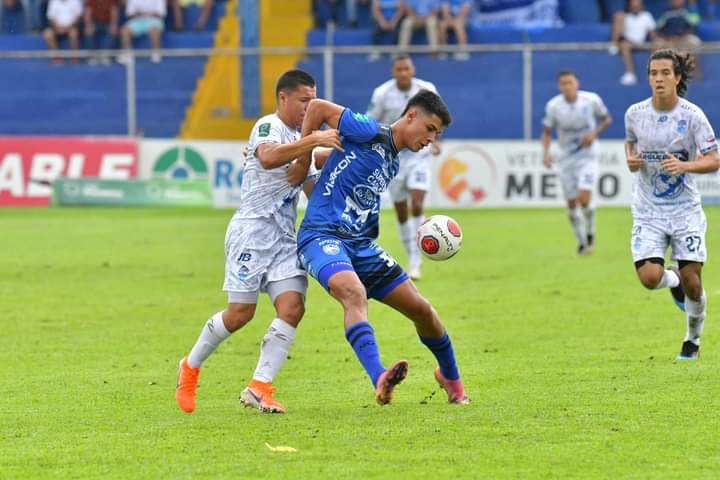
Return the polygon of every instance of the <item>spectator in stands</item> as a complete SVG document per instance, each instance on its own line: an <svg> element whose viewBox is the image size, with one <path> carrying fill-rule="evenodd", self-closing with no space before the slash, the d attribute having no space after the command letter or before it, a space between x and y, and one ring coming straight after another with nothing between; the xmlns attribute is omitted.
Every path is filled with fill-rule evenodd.
<svg viewBox="0 0 720 480"><path fill-rule="evenodd" d="M122 46L124 50L131 50L133 45L133 39L144 35L149 34L152 47L154 51L151 55L151 61L158 64L161 60L161 56L158 51L161 47L161 37L164 27L164 19L166 15L166 0L127 0L126 11L126 15L128 20L121 30ZM126 63L129 59L127 55L123 55L118 58L121 63Z"/></svg>
<svg viewBox="0 0 720 480"><path fill-rule="evenodd" d="M657 38L654 19L651 13L645 10L642 0L627 0L625 10L616 13L613 20L612 41L610 53L614 55L621 51L625 67L625 72L619 82L624 85L633 85L637 83L633 54L633 50L640 48L648 41L655 42Z"/></svg>
<svg viewBox="0 0 720 480"><path fill-rule="evenodd" d="M472 9L472 2L468 0L444 0L441 4L439 34L441 44L447 45L447 33L450 28L455 32L456 39L462 50L453 55L454 59L459 60L469 60L469 54L464 50L468 43L466 30L468 17Z"/></svg>
<svg viewBox="0 0 720 480"><path fill-rule="evenodd" d="M369 4L369 0L345 0L344 2L347 21L350 28L358 28L358 3L365 5ZM329 14L329 20L333 21L337 26L340 22L340 15L342 0L317 0L316 10L318 7L328 9L326 10Z"/></svg>
<svg viewBox="0 0 720 480"><path fill-rule="evenodd" d="M692 11L696 13L700 13L699 3L704 3L704 18L710 19L714 19L717 13L716 0L705 0L705 2L698 2L698 0L688 0L688 8Z"/></svg>
<svg viewBox="0 0 720 480"><path fill-rule="evenodd" d="M657 20L657 28L661 42L661 47L668 47L688 52L692 52L700 46L701 42L699 38L695 33L695 28L699 22L699 15L690 11L686 7L685 0L670 0L670 8Z"/></svg>
<svg viewBox="0 0 720 480"><path fill-rule="evenodd" d="M34 5L30 4L34 0L0 0L0 31L2 31L4 27L3 20L3 13L6 11L14 11L22 9L25 20L25 30L29 30L33 28L32 10Z"/></svg>
<svg viewBox="0 0 720 480"><path fill-rule="evenodd" d="M201 31L205 30L206 26L214 7L214 0L168 0L173 16L174 29L181 32L184 28L184 22L183 9L193 6L198 6L202 8L201 12L193 28L194 31Z"/></svg>
<svg viewBox="0 0 720 480"><path fill-rule="evenodd" d="M73 51L79 50L79 24L82 18L83 12L83 5L81 0L50 0L47 13L48 26L45 30L43 34L46 43L49 49L55 51L58 49L58 38L67 36L70 47ZM55 64L62 64L63 60L58 57L54 57L52 61ZM73 57L72 62L78 63L77 57Z"/></svg>
<svg viewBox="0 0 720 480"><path fill-rule="evenodd" d="M112 49L116 47L116 42L119 31L119 9L118 0L86 0L84 15L84 27L88 48L95 49ZM110 64L110 58L103 56L101 57L91 57L88 62L92 64L99 62L105 64Z"/></svg>
<svg viewBox="0 0 720 480"><path fill-rule="evenodd" d="M375 46L380 44L384 36L390 35L392 44L397 43L398 26L405 13L405 4L404 0L372 0L372 15L375 22L375 26L372 39L372 42ZM372 52L368 58L369 61L376 61L381 58L381 54L377 52Z"/></svg>
<svg viewBox="0 0 720 480"><path fill-rule="evenodd" d="M438 19L437 17L440 5L438 0L408 0L406 11L407 16L403 20L401 24L399 38L399 45L406 48L411 42L413 31L420 28L425 28L428 42L435 52L438 46Z"/></svg>

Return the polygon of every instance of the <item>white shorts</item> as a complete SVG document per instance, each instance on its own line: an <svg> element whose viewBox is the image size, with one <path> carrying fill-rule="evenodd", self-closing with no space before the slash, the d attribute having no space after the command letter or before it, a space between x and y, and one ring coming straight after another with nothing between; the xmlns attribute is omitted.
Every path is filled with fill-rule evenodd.
<svg viewBox="0 0 720 480"><path fill-rule="evenodd" d="M304 295L307 290L306 272L299 264L295 237L285 232L274 220L261 218L262 219L233 219L228 226L225 239L225 278L223 288L228 294L229 303L257 303L259 292L268 292L273 302L278 295L286 291L297 291Z"/></svg>
<svg viewBox="0 0 720 480"><path fill-rule="evenodd" d="M430 156L425 153L420 154L412 153L413 154L401 157L399 171L397 175L392 181L389 187L389 193L391 198L394 203L401 202L407 200L410 190L419 190L427 192L430 187Z"/></svg>
<svg viewBox="0 0 720 480"><path fill-rule="evenodd" d="M568 200L576 199L578 190L586 190L593 191L596 184L598 173L598 162L593 158L584 157L571 160L566 164L561 165L559 174L561 182L564 197Z"/></svg>
<svg viewBox="0 0 720 480"><path fill-rule="evenodd" d="M705 244L705 237L707 225L705 213L703 209L685 216L670 218L634 218L631 242L631 248L634 262L650 258L664 258L668 246L672 247L672 260L676 261L681 260L697 262L705 262L707 255Z"/></svg>

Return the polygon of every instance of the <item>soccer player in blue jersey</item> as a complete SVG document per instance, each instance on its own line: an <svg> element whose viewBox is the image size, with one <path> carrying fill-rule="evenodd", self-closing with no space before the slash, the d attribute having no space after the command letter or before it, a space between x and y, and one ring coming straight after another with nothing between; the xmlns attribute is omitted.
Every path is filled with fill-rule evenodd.
<svg viewBox="0 0 720 480"><path fill-rule="evenodd" d="M346 337L375 388L376 401L382 406L391 402L394 388L406 377L408 361L400 360L387 369L382 364L373 329L368 320L368 298L374 298L397 310L413 321L421 342L427 346L435 356L439 365L435 372L436 381L447 393L449 403L462 404L469 403L458 370L451 341L435 309L419 292L402 268L377 244L380 194L386 190L399 168L398 152L406 148L416 152L433 142L452 121L448 109L439 95L427 90L422 90L410 99L400 119L391 125L381 124L365 115L324 100L311 100L303 124L302 135L309 135L325 124L338 129L342 139L343 151L334 150L326 160L320 177L313 191L298 236L298 250L301 263L344 308L344 322ZM310 166L310 153L300 157L297 161Z"/></svg>

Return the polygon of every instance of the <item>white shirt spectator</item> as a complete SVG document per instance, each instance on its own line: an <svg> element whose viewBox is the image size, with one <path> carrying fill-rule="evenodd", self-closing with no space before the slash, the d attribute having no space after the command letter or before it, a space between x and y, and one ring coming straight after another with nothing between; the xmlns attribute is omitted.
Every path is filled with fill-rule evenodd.
<svg viewBox="0 0 720 480"><path fill-rule="evenodd" d="M66 28L70 27L77 23L81 17L83 12L83 4L81 0L50 0L47 11L47 19L53 23L56 27Z"/></svg>
<svg viewBox="0 0 720 480"><path fill-rule="evenodd" d="M166 0L127 0L126 15L129 17L140 15L148 15L157 16L163 18L166 16Z"/></svg>
<svg viewBox="0 0 720 480"><path fill-rule="evenodd" d="M636 13L626 12L624 16L624 25L622 35L629 42L636 45L645 43L647 39L648 34L656 28L656 24L651 14L647 11L643 11Z"/></svg>

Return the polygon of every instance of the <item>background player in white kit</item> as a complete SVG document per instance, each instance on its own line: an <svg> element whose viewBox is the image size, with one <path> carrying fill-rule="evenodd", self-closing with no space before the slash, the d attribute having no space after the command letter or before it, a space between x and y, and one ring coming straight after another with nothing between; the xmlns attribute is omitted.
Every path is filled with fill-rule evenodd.
<svg viewBox="0 0 720 480"><path fill-rule="evenodd" d="M595 238L595 209L592 203L592 193L596 184L598 167L597 137L612 123L611 117L601 98L596 93L579 90L580 84L574 72L566 70L558 73L558 86L561 93L547 102L542 134L543 162L546 167L550 168L554 160L550 152L552 130L557 129L559 151L557 160L563 193L567 201L570 224L578 242L578 255L588 254L593 251Z"/></svg>
<svg viewBox="0 0 720 480"><path fill-rule="evenodd" d="M648 289L669 288L677 305L686 312L687 330L678 359L696 359L699 354L700 339L706 314L706 298L701 279L701 271L707 255L705 241L706 219L693 173L708 173L717 171L720 165L717 142L712 128L702 110L683 98L694 65L689 54L682 55L667 49L653 52L648 65L648 74L652 97L629 107L625 115L627 163L634 176L632 208L633 222L631 249L640 282ZM672 260L677 261L680 267L663 267L667 246L672 246Z"/></svg>
<svg viewBox="0 0 720 480"><path fill-rule="evenodd" d="M228 225L225 241L225 279L223 289L229 296L226 310L215 313L206 323L189 355L180 361L176 399L180 408L187 413L193 412L196 405L196 389L202 364L221 342L254 318L259 292L268 292L276 311L276 316L263 339L258 363L250 384L241 393L240 402L266 412L283 413L286 409L273 398L273 379L286 360L296 328L304 313L304 303L307 286L306 273L298 264L295 229L299 188L291 185L302 183L306 170L290 164L294 159L318 146L342 148L337 130L319 131L301 139L300 130L308 103L316 97L315 81L308 73L293 69L280 77L276 87L277 111L258 120L251 133L241 188L241 204Z"/></svg>
<svg viewBox="0 0 720 480"><path fill-rule="evenodd" d="M408 256L408 272L411 278L417 281L421 276L421 257L416 241L416 232L424 220L423 213L425 196L430 187L430 167L431 155L438 155L440 151L439 144L435 142L417 153L406 149L400 153L400 169L398 175L393 179L389 189L389 193L395 208L401 240ZM409 99L422 89L427 89L437 94L437 88L430 82L415 78L415 67L409 55L401 54L394 58L392 70L393 79L387 81L376 88L373 93L367 114L383 123L391 124L401 117ZM410 216L408 212L408 200L410 204Z"/></svg>

